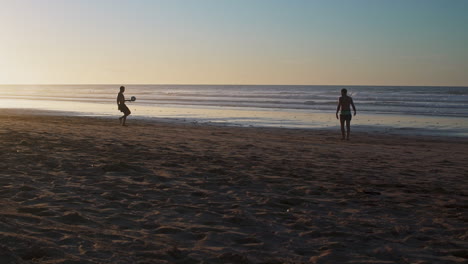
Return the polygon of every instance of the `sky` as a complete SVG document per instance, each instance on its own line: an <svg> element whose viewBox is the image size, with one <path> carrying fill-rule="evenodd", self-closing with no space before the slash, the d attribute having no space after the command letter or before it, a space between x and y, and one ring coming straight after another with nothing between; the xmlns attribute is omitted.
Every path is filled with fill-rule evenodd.
<svg viewBox="0 0 468 264"><path fill-rule="evenodd" d="M401 85L468 86L468 0L97 0L0 0L0 84L263 84L318 85Z"/></svg>

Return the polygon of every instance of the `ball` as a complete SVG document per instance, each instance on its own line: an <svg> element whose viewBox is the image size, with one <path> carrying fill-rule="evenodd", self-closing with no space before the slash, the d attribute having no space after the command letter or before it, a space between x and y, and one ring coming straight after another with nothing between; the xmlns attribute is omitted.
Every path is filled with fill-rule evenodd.
<svg viewBox="0 0 468 264"><path fill-rule="evenodd" d="M136 99L135 95L134 97L133 95L131 98L131 101L135 101Z"/></svg>

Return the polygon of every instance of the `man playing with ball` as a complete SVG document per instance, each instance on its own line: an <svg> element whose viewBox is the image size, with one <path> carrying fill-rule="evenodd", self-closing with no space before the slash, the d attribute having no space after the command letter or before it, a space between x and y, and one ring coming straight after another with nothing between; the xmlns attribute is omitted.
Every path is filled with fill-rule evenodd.
<svg viewBox="0 0 468 264"><path fill-rule="evenodd" d="M126 87L122 86L120 88L120 92L118 93L117 100L118 110L120 110L124 114L123 116L119 118L120 123L122 126L126 126L126 120L127 116L131 114L131 112L127 106L126 107L125 101L127 101L124 96L125 88Z"/></svg>

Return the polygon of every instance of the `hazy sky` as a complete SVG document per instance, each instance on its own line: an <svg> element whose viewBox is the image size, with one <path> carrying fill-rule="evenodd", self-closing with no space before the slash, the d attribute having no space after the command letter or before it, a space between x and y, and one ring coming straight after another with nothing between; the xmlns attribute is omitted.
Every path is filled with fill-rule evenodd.
<svg viewBox="0 0 468 264"><path fill-rule="evenodd" d="M455 85L468 86L468 0L164 0L0 0L0 83L35 84L264 84L430 85Z"/></svg>

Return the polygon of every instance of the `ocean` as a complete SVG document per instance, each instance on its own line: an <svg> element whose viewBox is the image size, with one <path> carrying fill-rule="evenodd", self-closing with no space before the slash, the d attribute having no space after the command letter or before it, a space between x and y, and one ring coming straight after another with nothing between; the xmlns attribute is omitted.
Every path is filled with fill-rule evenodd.
<svg viewBox="0 0 468 264"><path fill-rule="evenodd" d="M297 128L311 129L318 128L335 129L340 125L335 116L337 102L341 88L346 88L349 94L354 100L358 112L352 121L352 129L360 131L384 131L390 133L400 133L422 135L468 136L468 87L363 86L307 86L285 85L126 85L126 99L135 96L138 100L127 104L132 112L129 122L132 118L242 126ZM0 90L0 108L17 108L55 111L62 114L109 117L117 119L120 114L117 109L116 98L120 85L1 85Z"/></svg>

